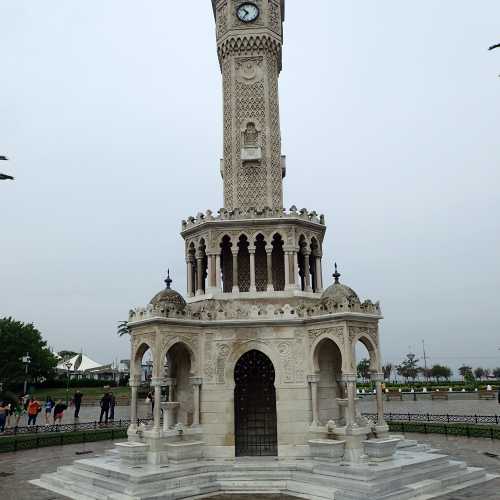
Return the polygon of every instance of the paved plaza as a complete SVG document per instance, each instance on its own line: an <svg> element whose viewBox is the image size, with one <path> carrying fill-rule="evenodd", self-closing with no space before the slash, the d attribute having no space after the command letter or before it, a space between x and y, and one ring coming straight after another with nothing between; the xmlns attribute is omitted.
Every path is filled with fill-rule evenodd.
<svg viewBox="0 0 500 500"><path fill-rule="evenodd" d="M43 473L54 472L58 466L70 464L79 458L88 458L103 454L105 450L112 447L112 441L95 443L52 447L4 454L0 455L0 499L5 500L51 500L65 498L49 491L40 489L26 481L40 477ZM457 459L466 461L470 466L482 467L491 473L500 474L500 441L495 441L484 439L469 439L434 435L406 434L408 438L431 444L432 446ZM441 496L438 500L454 500L477 499L500 500L500 478L450 495ZM90 450L90 454L76 455ZM286 498L274 495L268 498ZM238 496L238 499L251 497ZM485 455L487 453L498 456ZM223 497L226 500L230 497Z"/></svg>

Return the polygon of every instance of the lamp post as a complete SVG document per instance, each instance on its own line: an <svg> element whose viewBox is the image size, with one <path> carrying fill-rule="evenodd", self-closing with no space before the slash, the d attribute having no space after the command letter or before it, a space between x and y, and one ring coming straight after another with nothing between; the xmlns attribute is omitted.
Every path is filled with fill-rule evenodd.
<svg viewBox="0 0 500 500"><path fill-rule="evenodd" d="M70 374L70 370L72 366L72 364L69 360L65 362L64 365L67 369L67 379L66 398L66 406L68 406L69 400L69 386Z"/></svg>
<svg viewBox="0 0 500 500"><path fill-rule="evenodd" d="M27 391L28 375L28 368L31 361L31 359L29 353L25 353L27 354L21 358L22 363L25 365L25 374L24 387L24 391L23 396L26 395Z"/></svg>

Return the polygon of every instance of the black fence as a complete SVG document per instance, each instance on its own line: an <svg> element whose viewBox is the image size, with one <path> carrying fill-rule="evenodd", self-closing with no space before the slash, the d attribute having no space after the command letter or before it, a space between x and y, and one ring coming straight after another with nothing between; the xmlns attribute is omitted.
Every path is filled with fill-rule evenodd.
<svg viewBox="0 0 500 500"><path fill-rule="evenodd" d="M427 423L444 423L448 424L455 423L466 424L489 425L500 425L500 415L463 415L441 414L431 414L427 413L423 414L401 413L386 413L384 416L386 422L404 422ZM377 414L364 413L363 415L368 418L375 421L377 420Z"/></svg>
<svg viewBox="0 0 500 500"><path fill-rule="evenodd" d="M0 441L5 436L16 436L51 433L86 432L101 430L112 430L127 429L131 422L130 420L119 419L121 420L108 421L108 423L99 423L98 421L88 422L77 422L70 424L38 425L6 428L4 433L0 435ZM143 423L147 424L153 421L150 417L145 419L137 419L137 425Z"/></svg>

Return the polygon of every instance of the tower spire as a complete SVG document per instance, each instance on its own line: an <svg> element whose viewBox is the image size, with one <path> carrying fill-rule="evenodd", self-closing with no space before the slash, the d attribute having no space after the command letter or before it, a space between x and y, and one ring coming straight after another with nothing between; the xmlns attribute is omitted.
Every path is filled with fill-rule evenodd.
<svg viewBox="0 0 500 500"><path fill-rule="evenodd" d="M170 276L170 272L168 268L167 273L167 278L165 279L166 287L167 289L171 289L172 278L171 280Z"/></svg>
<svg viewBox="0 0 500 500"><path fill-rule="evenodd" d="M334 263L335 271L333 275L334 279L335 279L335 283L339 284L339 279L341 275L338 271L337 263L336 262Z"/></svg>

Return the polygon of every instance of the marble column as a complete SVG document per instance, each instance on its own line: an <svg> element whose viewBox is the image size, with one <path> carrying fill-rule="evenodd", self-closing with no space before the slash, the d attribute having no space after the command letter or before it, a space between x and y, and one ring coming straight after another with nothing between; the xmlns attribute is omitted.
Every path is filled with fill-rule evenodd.
<svg viewBox="0 0 500 500"><path fill-rule="evenodd" d="M202 377L190 377L190 381L193 387L193 418L192 427L198 427L200 424L200 392L202 381Z"/></svg>
<svg viewBox="0 0 500 500"><path fill-rule="evenodd" d="M284 255L284 269L285 279L284 290L288 290L290 287L290 263L289 252L285 250Z"/></svg>
<svg viewBox="0 0 500 500"><path fill-rule="evenodd" d="M320 256L315 256L315 268L316 284L316 288L314 291L317 293L321 293L323 290L322 279L321 258Z"/></svg>
<svg viewBox="0 0 500 500"><path fill-rule="evenodd" d="M255 265L255 254L256 248L254 247L248 247L248 249L250 256L250 292L256 292L256 284Z"/></svg>
<svg viewBox="0 0 500 500"><path fill-rule="evenodd" d="M312 417L312 421L311 425L316 427L320 425L319 418L318 392L318 384L320 378L318 374L308 375L307 378L311 388L311 395Z"/></svg>
<svg viewBox="0 0 500 500"><path fill-rule="evenodd" d="M221 289L221 258L220 254L217 254L215 260L215 286L220 293Z"/></svg>
<svg viewBox="0 0 500 500"><path fill-rule="evenodd" d="M238 271L238 250L237 248L232 250L233 267L232 272L232 293L239 293Z"/></svg>
<svg viewBox="0 0 500 500"><path fill-rule="evenodd" d="M189 257L186 259L187 269L187 293L188 297L192 297L194 296L193 283L193 264L192 259L193 258Z"/></svg>
<svg viewBox="0 0 500 500"><path fill-rule="evenodd" d="M161 429L161 392L162 378L158 377L152 377L151 384L154 388L154 401L153 424L153 432L160 433Z"/></svg>
<svg viewBox="0 0 500 500"><path fill-rule="evenodd" d="M274 291L273 281L272 264L272 248L266 248L267 264L267 291Z"/></svg>
<svg viewBox="0 0 500 500"><path fill-rule="evenodd" d="M304 291L307 292L312 292L311 282L310 267L309 259L310 255L310 251L306 249L306 250L302 252L304 257Z"/></svg>
<svg viewBox="0 0 500 500"><path fill-rule="evenodd" d="M384 376L383 372L371 372L371 380L375 381L376 387L376 393L377 415L377 423L376 425L377 435L387 433L389 429L385 421L384 414L384 408L383 397L382 384L384 380Z"/></svg>
<svg viewBox="0 0 500 500"><path fill-rule="evenodd" d="M127 434L129 435L129 440L132 440L136 436L138 427L137 428L138 411L137 413L138 393L138 389L140 385L140 380L135 377L131 377L129 381L129 385L131 389L130 402L130 424L128 428Z"/></svg>
<svg viewBox="0 0 500 500"><path fill-rule="evenodd" d="M359 426L358 425L355 420L356 414L356 385L357 375L354 373L344 373L342 376L342 380L346 383L347 389L347 394L348 404L346 416L346 422L348 431Z"/></svg>
<svg viewBox="0 0 500 500"><path fill-rule="evenodd" d="M212 292L215 286L214 271L214 257L211 253L207 257L207 285L206 285L208 293Z"/></svg>
<svg viewBox="0 0 500 500"><path fill-rule="evenodd" d="M197 296L204 295L204 285L203 287L204 277L203 266L204 256L200 255L198 255L196 259L197 267L197 287L196 294Z"/></svg>
<svg viewBox="0 0 500 500"><path fill-rule="evenodd" d="M172 402L175 401L174 396L174 392L176 383L176 379L175 378L167 377L165 380L166 385L168 388L168 402Z"/></svg>
<svg viewBox="0 0 500 500"><path fill-rule="evenodd" d="M295 284L294 288L300 290L301 288L301 281L299 273L298 256L298 251L297 249L294 253L293 268L294 284Z"/></svg>

